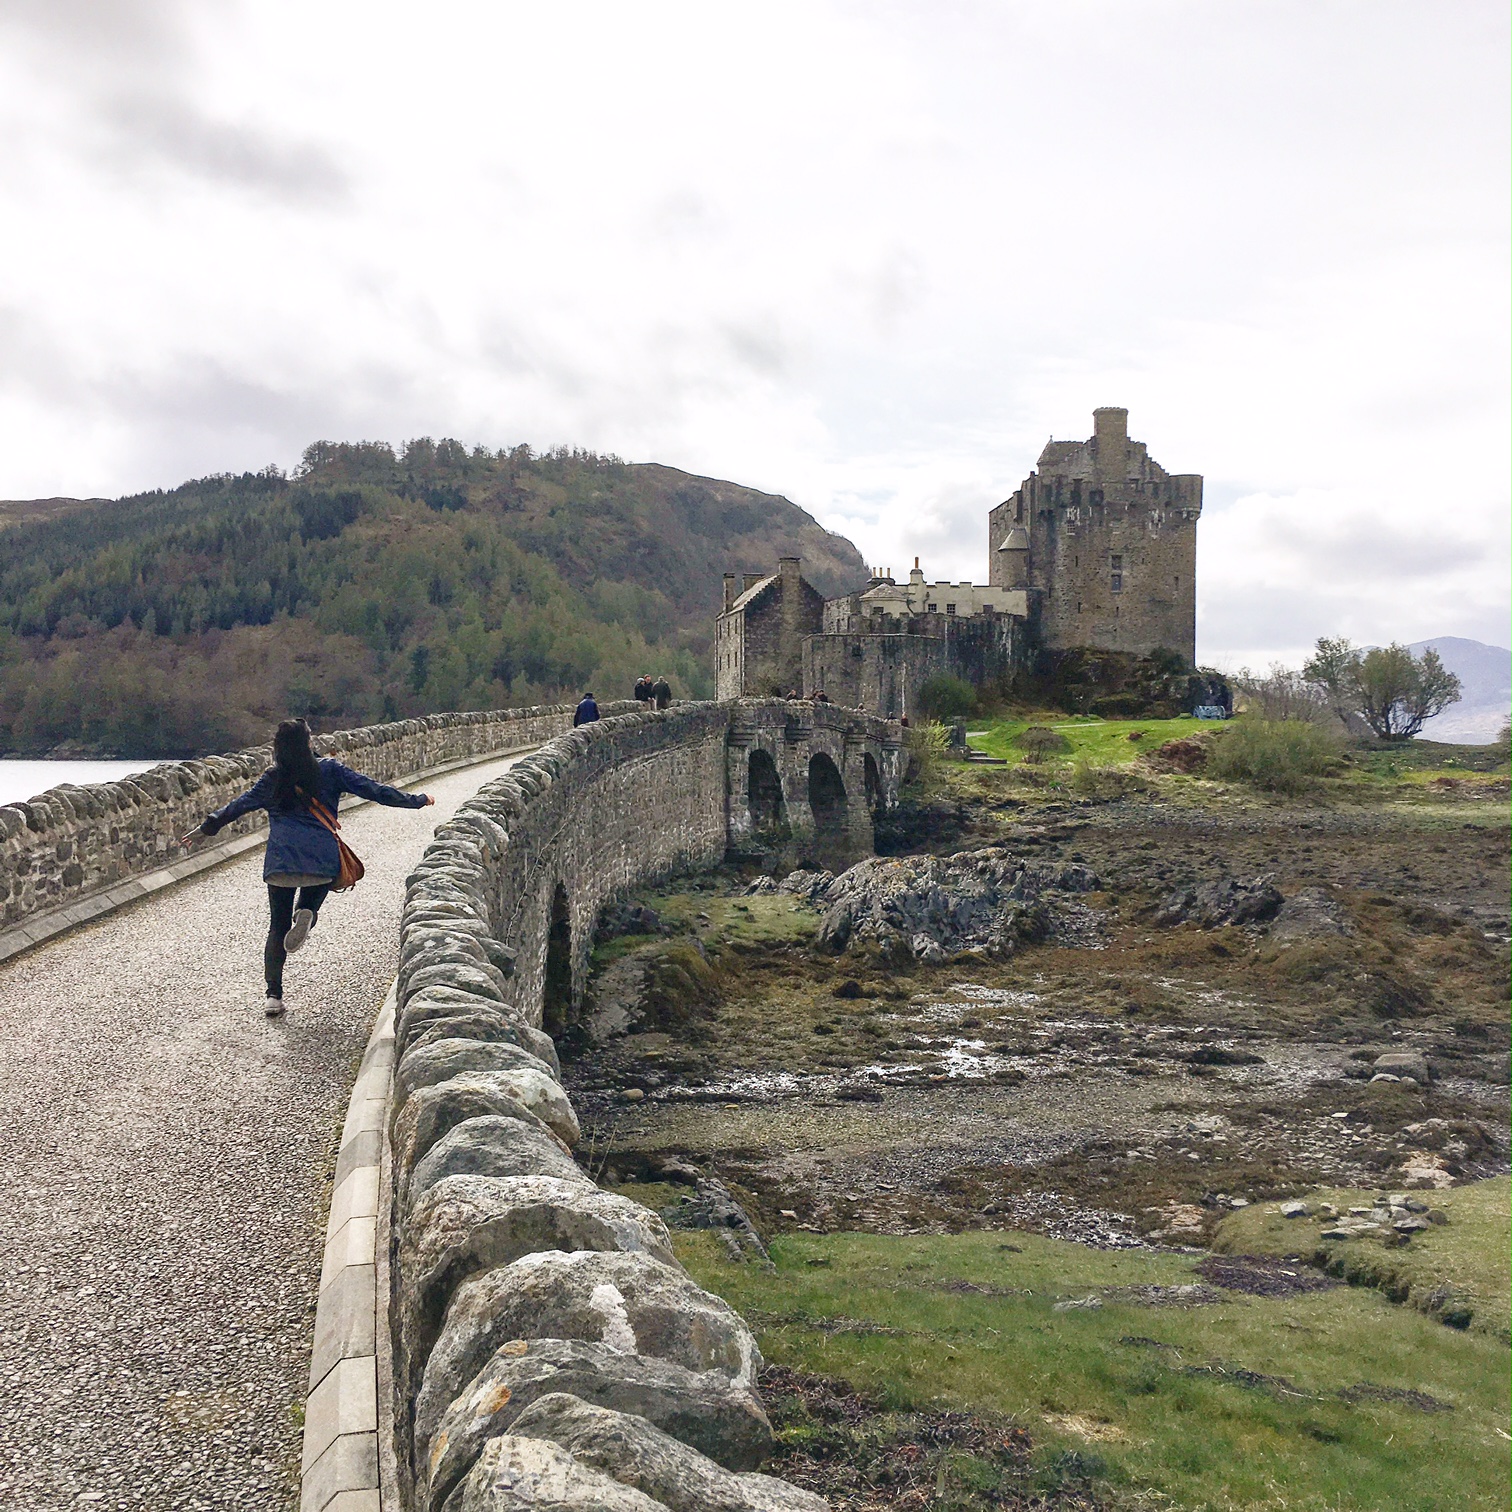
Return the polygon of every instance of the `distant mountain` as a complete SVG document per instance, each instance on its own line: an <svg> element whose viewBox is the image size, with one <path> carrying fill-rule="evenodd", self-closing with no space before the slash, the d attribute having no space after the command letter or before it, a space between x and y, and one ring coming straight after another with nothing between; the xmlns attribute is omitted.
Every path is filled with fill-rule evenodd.
<svg viewBox="0 0 1512 1512"><path fill-rule="evenodd" d="M1429 740L1468 744L1491 743L1512 712L1512 650L1458 637L1444 637L1413 644L1410 648L1416 655L1427 649L1435 649L1445 666L1459 677L1462 685L1462 699L1425 725L1421 735Z"/></svg>
<svg viewBox="0 0 1512 1512"><path fill-rule="evenodd" d="M525 446L497 453L424 438L396 451L382 443L311 445L293 479L276 472L216 476L121 500L0 501L0 753L153 756L215 752L266 739L274 719L304 713L322 730L432 712L552 701L591 689L603 697L626 696L640 671L667 673L679 696L711 696L713 619L722 602L722 572L773 571L778 555L801 555L806 577L829 596L865 582L860 553L786 499L664 467L563 449L539 456Z"/></svg>

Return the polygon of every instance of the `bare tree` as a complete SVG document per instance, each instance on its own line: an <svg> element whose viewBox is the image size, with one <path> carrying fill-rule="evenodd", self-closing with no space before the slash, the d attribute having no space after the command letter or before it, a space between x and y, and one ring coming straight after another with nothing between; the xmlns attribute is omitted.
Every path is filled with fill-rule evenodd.
<svg viewBox="0 0 1512 1512"><path fill-rule="evenodd" d="M1242 668L1231 680L1244 696L1247 706L1262 718L1269 721L1296 720L1319 724L1332 722L1331 703L1325 691L1298 671L1274 662L1265 677L1258 677Z"/></svg>

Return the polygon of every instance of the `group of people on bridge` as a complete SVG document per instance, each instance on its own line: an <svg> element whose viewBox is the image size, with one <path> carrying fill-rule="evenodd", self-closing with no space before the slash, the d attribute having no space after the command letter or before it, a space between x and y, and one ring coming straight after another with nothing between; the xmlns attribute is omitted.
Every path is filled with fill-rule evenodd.
<svg viewBox="0 0 1512 1512"><path fill-rule="evenodd" d="M673 694L665 675L658 675L654 680L649 674L643 674L636 682L633 689L633 696L637 702L652 704L658 709L668 708Z"/></svg>
<svg viewBox="0 0 1512 1512"><path fill-rule="evenodd" d="M637 702L661 710L666 709L672 700L672 690L664 674L653 679L649 674L644 674L634 683L633 696ZM574 728L597 721L601 716L593 692L586 692L575 709L573 722Z"/></svg>

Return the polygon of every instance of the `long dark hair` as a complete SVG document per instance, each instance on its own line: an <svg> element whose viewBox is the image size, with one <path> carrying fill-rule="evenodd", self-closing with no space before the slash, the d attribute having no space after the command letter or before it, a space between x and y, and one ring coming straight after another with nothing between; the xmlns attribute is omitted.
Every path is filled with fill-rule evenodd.
<svg viewBox="0 0 1512 1512"><path fill-rule="evenodd" d="M279 723L272 740L275 778L273 805L279 812L305 808L319 794L320 770L311 746L311 733L304 719L290 719Z"/></svg>

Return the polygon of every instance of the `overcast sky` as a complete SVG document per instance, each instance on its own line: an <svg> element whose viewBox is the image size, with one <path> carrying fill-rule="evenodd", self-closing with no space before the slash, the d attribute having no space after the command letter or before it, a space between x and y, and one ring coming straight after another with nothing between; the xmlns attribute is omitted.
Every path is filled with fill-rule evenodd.
<svg viewBox="0 0 1512 1512"><path fill-rule="evenodd" d="M1504 0L1006 0L767 4L254 0L0 0L0 497L118 494L214 471L293 465L310 440L452 435L470 444L581 445L781 492L854 540L870 563L902 569L918 553L931 577L984 578L986 511L1025 477L1047 438L1090 435L1093 406L1121 403L1156 461L1207 477L1200 537L1199 655L1229 667L1297 656L1321 632L1374 641L1460 635L1506 644L1508 603L1508 30Z"/></svg>

